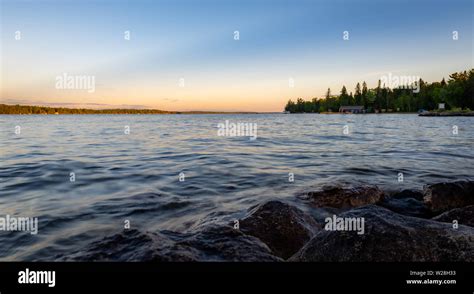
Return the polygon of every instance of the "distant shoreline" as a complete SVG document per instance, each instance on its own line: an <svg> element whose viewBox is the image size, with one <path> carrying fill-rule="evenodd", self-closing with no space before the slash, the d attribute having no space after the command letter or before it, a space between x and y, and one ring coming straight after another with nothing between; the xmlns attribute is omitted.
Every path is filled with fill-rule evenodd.
<svg viewBox="0 0 474 294"><path fill-rule="evenodd" d="M52 107L28 105L16 105L0 104L0 114L3 115L99 115L128 115L132 114L149 115L179 114L261 114L266 112L237 112L239 111L231 112L205 111L169 111L154 109L123 109L119 108L115 109L98 109L76 108ZM267 112L269 113L279 113L277 112Z"/></svg>
<svg viewBox="0 0 474 294"><path fill-rule="evenodd" d="M435 112L431 111L433 112L420 113L419 116L428 117L444 117L463 116L469 116L474 117L474 113L473 111L463 112L455 112L447 111L439 112Z"/></svg>
<svg viewBox="0 0 474 294"><path fill-rule="evenodd" d="M438 117L453 116L474 116L474 112L452 112L448 111L442 112L428 112L424 113L408 112L391 112L369 113L360 113L356 114L336 112L299 112L295 113L275 112L243 112L235 111L231 112L219 111L167 111L155 109L123 109L119 108L115 109L98 109L76 108L53 107L26 105L16 105L0 104L0 115L174 115L178 114L183 115L190 115L201 114L205 115L214 114L269 114L290 114L294 115L305 114L312 114L335 115L339 114L350 115L374 115L397 114L417 114L420 116Z"/></svg>

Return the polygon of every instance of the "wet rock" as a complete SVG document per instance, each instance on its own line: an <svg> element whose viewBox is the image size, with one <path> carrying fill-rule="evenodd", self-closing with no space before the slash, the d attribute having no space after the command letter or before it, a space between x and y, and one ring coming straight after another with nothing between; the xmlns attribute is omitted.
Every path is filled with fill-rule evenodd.
<svg viewBox="0 0 474 294"><path fill-rule="evenodd" d="M267 245L255 237L246 235L238 230L228 226L211 226L197 233L191 234L182 240L176 243L176 246L185 246L197 250L196 255L198 261L242 261L255 262L282 261L282 259L273 255Z"/></svg>
<svg viewBox="0 0 474 294"><path fill-rule="evenodd" d="M458 224L474 227L474 205L470 205L472 206L465 206L467 207L453 209L435 217L432 219L437 221L451 223L452 225L454 220L456 220Z"/></svg>
<svg viewBox="0 0 474 294"><path fill-rule="evenodd" d="M378 204L379 205L392 211L401 214L408 216L411 216L425 218L430 218L432 215L431 211L427 207L422 201L417 200L413 198L404 198L400 199L394 198L387 198Z"/></svg>
<svg viewBox="0 0 474 294"><path fill-rule="evenodd" d="M255 236L268 245L274 254L286 259L299 250L315 233L320 227L310 215L295 207L279 201L269 201L253 208L248 216L239 221L241 231L249 235Z"/></svg>
<svg viewBox="0 0 474 294"><path fill-rule="evenodd" d="M273 255L267 246L255 237L247 236L238 230L225 226L211 226L201 231L188 234L165 231L158 233L143 233L137 230L126 230L120 233L103 239L90 245L82 251L67 256L59 257L59 260L100 261L167 261L171 262L210 261L250 261L248 262L282 261L281 259Z"/></svg>
<svg viewBox="0 0 474 294"><path fill-rule="evenodd" d="M333 217L333 215L338 215L343 212L348 210L329 207L311 207L311 210L308 210L308 212L316 222L319 226L319 228L323 228L324 227L326 223L326 219L329 217Z"/></svg>
<svg viewBox="0 0 474 294"><path fill-rule="evenodd" d="M391 195L391 198L398 199L403 199L412 198L421 201L423 201L423 196L424 196L422 191L406 189L395 193Z"/></svg>
<svg viewBox="0 0 474 294"><path fill-rule="evenodd" d="M442 261L459 262L474 262L474 228L460 225L458 229L453 229L451 224L400 215L375 205L368 205L343 213L338 217L364 218L365 228L364 234L359 235L356 231L330 231L322 230L315 235L302 249L288 260L293 261L324 261L387 262L438 262Z"/></svg>
<svg viewBox="0 0 474 294"><path fill-rule="evenodd" d="M318 191L314 191L307 193L307 198L314 206L319 207L350 208L376 203L382 199L385 193L376 186L362 185L361 186L351 187L327 186Z"/></svg>
<svg viewBox="0 0 474 294"><path fill-rule="evenodd" d="M458 182L446 183L440 183L426 186L424 189L424 201L431 210L436 213L440 213L454 208L458 208L474 204L474 181L456 181Z"/></svg>

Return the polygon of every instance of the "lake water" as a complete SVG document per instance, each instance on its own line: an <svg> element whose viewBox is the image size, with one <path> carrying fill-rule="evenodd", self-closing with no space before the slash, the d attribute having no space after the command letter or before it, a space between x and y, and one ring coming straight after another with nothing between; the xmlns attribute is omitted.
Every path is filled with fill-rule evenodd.
<svg viewBox="0 0 474 294"><path fill-rule="evenodd" d="M409 114L358 115L276 114L252 115L162 115L12 116L0 115L0 215L39 217L39 232L35 235L25 232L0 232L0 260L54 260L56 256L80 249L86 244L122 230L125 220L130 220L132 227L144 231L169 230L184 231L199 223L231 220L242 216L250 206L276 197L297 203L295 194L310 187L341 182L376 184L387 190L414 188L421 189L423 184L462 179L473 179L474 175L474 119L469 117L421 117ZM218 136L218 123L251 123L257 125L257 138ZM294 182L289 182L289 173L294 173ZM184 181L180 181L179 173L184 173ZM399 173L403 173L403 182L399 182ZM71 182L71 173L75 174L75 181ZM124 133L128 125L130 134Z"/></svg>

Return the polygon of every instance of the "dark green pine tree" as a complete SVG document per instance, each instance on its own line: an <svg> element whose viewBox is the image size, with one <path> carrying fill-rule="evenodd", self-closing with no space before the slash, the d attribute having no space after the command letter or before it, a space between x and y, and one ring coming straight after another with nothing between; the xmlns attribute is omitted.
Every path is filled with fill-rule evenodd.
<svg viewBox="0 0 474 294"><path fill-rule="evenodd" d="M355 90L354 99L355 106L356 105L363 105L362 96L361 88L360 83L357 83Z"/></svg>

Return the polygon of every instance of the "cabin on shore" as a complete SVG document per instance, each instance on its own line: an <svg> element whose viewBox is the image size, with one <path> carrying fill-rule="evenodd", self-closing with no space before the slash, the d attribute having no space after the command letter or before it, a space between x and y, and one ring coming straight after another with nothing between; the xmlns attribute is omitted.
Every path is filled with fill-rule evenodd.
<svg viewBox="0 0 474 294"><path fill-rule="evenodd" d="M339 108L339 112L342 113L354 113L352 114L361 113L365 113L365 111L364 106L342 106Z"/></svg>

